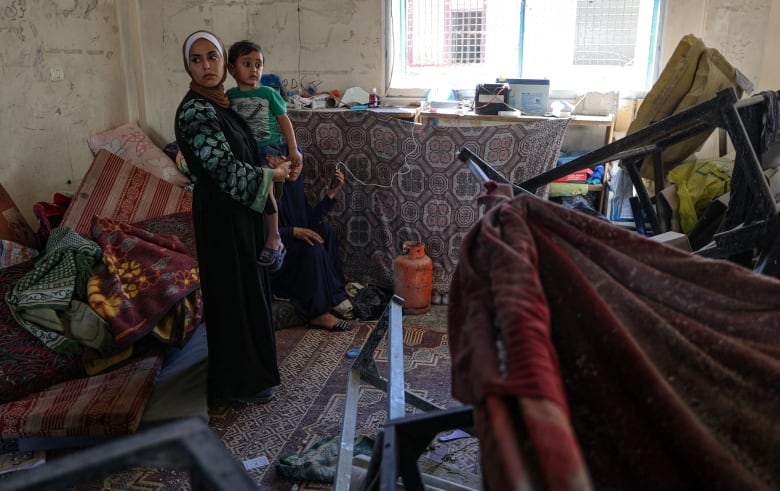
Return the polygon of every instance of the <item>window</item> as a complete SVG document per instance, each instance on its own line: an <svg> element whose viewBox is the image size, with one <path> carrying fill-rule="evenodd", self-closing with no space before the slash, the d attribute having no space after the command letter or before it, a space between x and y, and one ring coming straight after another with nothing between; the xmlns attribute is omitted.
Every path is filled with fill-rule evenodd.
<svg viewBox="0 0 780 491"><path fill-rule="evenodd" d="M388 94L436 88L473 90L476 84L494 82L498 77L549 79L551 89L576 91L599 90L645 91L653 82L661 0L387 0L389 6L388 39Z"/></svg>

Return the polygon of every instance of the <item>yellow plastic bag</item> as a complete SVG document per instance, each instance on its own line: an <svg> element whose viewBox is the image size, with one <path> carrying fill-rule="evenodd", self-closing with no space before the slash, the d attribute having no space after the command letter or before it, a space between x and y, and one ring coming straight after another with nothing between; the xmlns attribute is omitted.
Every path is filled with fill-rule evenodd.
<svg viewBox="0 0 780 491"><path fill-rule="evenodd" d="M668 177L671 182L677 185L679 200L679 212L681 228L684 233L689 233L695 225L701 213L712 200L730 191L730 182L733 169L733 161L725 159L714 159L710 160L699 160L683 163L669 171Z"/></svg>

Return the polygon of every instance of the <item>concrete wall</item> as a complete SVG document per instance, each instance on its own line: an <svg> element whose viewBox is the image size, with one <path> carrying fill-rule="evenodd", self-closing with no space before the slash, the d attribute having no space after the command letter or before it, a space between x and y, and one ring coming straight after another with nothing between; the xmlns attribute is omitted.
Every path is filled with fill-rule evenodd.
<svg viewBox="0 0 780 491"><path fill-rule="evenodd" d="M33 226L37 227L31 209L34 201L49 200L55 191L74 191L92 159L85 141L87 136L134 119L161 147L173 139L172 117L189 81L182 66L181 43L185 36L197 28L213 29L227 44L248 37L263 45L267 61L266 72L279 74L290 86L316 84L320 90L383 86L382 60L384 49L383 0L234 0L224 1L166 0L0 0L0 125L0 183L7 189ZM780 0L668 0L661 57L665 61L684 33L695 33L752 79L758 89L780 89L780 70L768 48L780 42Z"/></svg>

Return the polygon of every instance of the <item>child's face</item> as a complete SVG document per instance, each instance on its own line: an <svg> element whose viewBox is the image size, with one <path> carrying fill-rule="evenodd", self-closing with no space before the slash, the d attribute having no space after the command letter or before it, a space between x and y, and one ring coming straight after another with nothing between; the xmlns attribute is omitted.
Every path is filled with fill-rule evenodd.
<svg viewBox="0 0 780 491"><path fill-rule="evenodd" d="M264 62L262 53L254 51L240 56L233 65L230 66L230 72L236 81L240 90L248 90L253 89L259 86L260 79L262 75Z"/></svg>

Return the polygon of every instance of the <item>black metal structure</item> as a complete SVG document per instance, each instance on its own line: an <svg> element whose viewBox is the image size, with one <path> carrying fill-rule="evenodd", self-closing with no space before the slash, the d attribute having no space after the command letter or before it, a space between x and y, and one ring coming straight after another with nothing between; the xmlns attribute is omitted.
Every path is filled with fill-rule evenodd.
<svg viewBox="0 0 780 491"><path fill-rule="evenodd" d="M253 491L259 488L245 470L242 464L234 458L206 422L199 418L191 418L156 427L58 458L41 466L12 475L1 481L0 488L6 491L50 491L71 489L78 485L88 483L134 467L166 468L184 470L189 473L191 489L195 491Z"/></svg>
<svg viewBox="0 0 780 491"><path fill-rule="evenodd" d="M713 98L667 117L611 143L579 157L565 164L520 183L512 183L515 195L524 192L534 192L538 187L575 172L607 162L621 161L631 179L643 212L654 234L667 231L663 208L655 206L640 175L639 167L648 157L652 158L656 193L655 200L663 187L662 153L669 146L705 132L721 129L728 135L736 152L731 194L732 198L726 213L726 230L713 235L714 247L694 251L698 254L710 257L727 258L756 249L762 251L758 263L765 274L777 275L780 246L777 206L762 169L760 157L764 150L759 144L763 127L755 123L759 118L748 116L751 111L760 110L768 99L762 94L739 100L733 88L719 91ZM463 147L458 156L481 181L489 179L508 184L506 178L468 149ZM777 100L777 92L771 92L775 105ZM749 132L743 120L748 120Z"/></svg>

